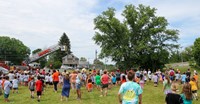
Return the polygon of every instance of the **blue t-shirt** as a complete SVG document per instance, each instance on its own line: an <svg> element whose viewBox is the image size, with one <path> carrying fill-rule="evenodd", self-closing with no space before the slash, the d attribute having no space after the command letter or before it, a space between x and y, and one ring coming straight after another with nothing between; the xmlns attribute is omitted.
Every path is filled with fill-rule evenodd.
<svg viewBox="0 0 200 104"><path fill-rule="evenodd" d="M184 74L182 75L181 76L181 81L186 82L186 75Z"/></svg>
<svg viewBox="0 0 200 104"><path fill-rule="evenodd" d="M112 77L112 83L116 83L116 77Z"/></svg>
<svg viewBox="0 0 200 104"><path fill-rule="evenodd" d="M182 97L183 101L184 104L192 104L192 100L187 100L184 94L179 95Z"/></svg>
<svg viewBox="0 0 200 104"><path fill-rule="evenodd" d="M123 83L120 88L119 93L120 94L122 94L122 104L138 104L138 100L139 100L138 96L141 94L142 94L143 91L140 85L134 82L130 81Z"/></svg>

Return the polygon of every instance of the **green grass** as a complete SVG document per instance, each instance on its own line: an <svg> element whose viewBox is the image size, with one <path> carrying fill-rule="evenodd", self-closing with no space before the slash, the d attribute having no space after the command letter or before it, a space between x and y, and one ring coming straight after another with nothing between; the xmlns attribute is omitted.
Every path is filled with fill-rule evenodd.
<svg viewBox="0 0 200 104"><path fill-rule="evenodd" d="M82 100L78 101L77 99L76 101L76 96L75 92L71 90L70 95L68 102L67 103L64 99L61 103L60 99L61 89L60 87L58 93L55 93L54 94L52 86L51 88L46 88L46 90L44 93L44 94L41 99L41 104L81 104L118 104L117 94L119 89L119 86L115 86L107 93L109 93L107 97L99 97L100 93L101 92L96 89L92 92L87 92L85 88L82 88ZM164 104L164 99L165 97L162 91L162 86L161 82L158 86L159 87L153 87L153 83L151 82L149 82L145 85L142 99L143 104ZM10 98L9 96L10 102L8 103L13 104L36 104L38 103L36 99L31 99L30 97L28 88L23 86L20 86L19 91L19 93L17 94L10 93ZM0 104L4 104L3 96L0 96ZM199 102L195 101L193 101L193 104L199 104ZM198 94L200 95L199 91Z"/></svg>

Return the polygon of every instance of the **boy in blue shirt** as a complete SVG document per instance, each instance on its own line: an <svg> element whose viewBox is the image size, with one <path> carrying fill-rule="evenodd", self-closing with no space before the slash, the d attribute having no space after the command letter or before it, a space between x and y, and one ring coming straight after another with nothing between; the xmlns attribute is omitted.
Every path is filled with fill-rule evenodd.
<svg viewBox="0 0 200 104"><path fill-rule="evenodd" d="M128 72L128 79L129 81L122 84L118 93L118 97L120 104L142 104L142 93L143 91L140 85L134 82L133 81L134 77L134 73L132 72Z"/></svg>

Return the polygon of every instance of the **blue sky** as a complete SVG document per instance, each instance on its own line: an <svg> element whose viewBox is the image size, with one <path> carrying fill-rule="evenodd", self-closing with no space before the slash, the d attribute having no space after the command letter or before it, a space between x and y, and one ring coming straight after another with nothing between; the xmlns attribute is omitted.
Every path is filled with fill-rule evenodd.
<svg viewBox="0 0 200 104"><path fill-rule="evenodd" d="M120 13L124 10L124 6L128 4L133 4L137 6L138 4L142 4L157 8L157 15L166 17L169 23L169 28L179 30L179 43L182 47L186 47L193 44L194 40L200 36L199 29L200 31L200 1L198 0L140 0L55 0L0 0L0 36L7 36L19 39L27 46L33 50L39 48L43 49L48 47L57 43L63 32L66 32L71 42L71 49L74 54L79 57L84 57L89 58L91 62L95 57L94 55L96 50L100 51L99 46L95 45L92 39L94 35L94 28L93 19L109 7L114 7L116 10L116 15L121 21L123 18Z"/></svg>

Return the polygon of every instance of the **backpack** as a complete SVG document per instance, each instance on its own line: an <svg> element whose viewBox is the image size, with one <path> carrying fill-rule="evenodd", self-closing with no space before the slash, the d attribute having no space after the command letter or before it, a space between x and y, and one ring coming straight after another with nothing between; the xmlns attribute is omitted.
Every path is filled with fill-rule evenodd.
<svg viewBox="0 0 200 104"><path fill-rule="evenodd" d="M29 88L29 89L34 90L35 87L34 82L35 81L30 81Z"/></svg>
<svg viewBox="0 0 200 104"><path fill-rule="evenodd" d="M170 76L174 76L174 71L171 71L170 74Z"/></svg>

